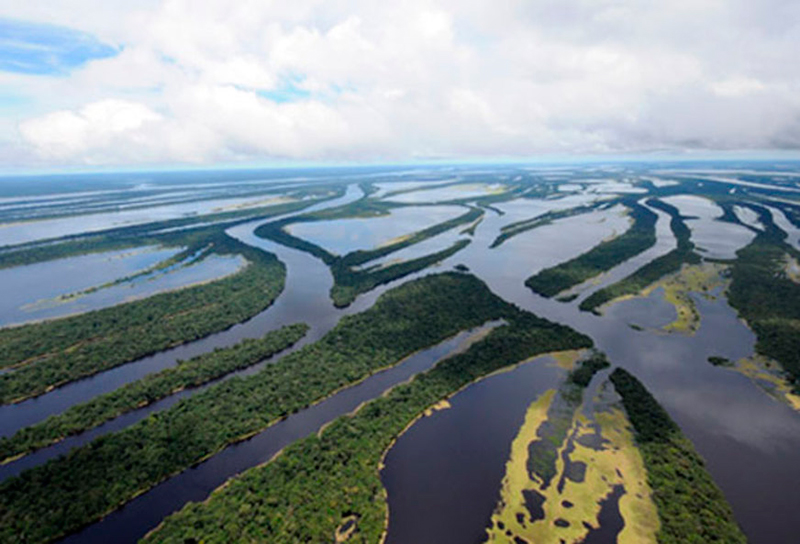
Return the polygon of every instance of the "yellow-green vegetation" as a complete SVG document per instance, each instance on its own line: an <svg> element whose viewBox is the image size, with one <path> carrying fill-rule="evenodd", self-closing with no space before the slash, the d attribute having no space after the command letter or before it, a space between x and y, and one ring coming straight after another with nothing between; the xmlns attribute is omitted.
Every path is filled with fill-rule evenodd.
<svg viewBox="0 0 800 544"><path fill-rule="evenodd" d="M800 285L791 279L785 271L787 254L797 260L797 251L783 243L784 233L762 219L762 223L767 224L766 231L758 234L750 244L737 252L737 258L731 266L731 284L728 290L728 300L757 336L756 352L777 362L782 366L795 394L800 394Z"/></svg>
<svg viewBox="0 0 800 544"><path fill-rule="evenodd" d="M635 446L627 417L618 404L596 399L594 405L608 404L588 417L581 411L575 411L567 437L558 447L556 461L556 477L550 482L529 471L530 463L529 457L537 451L530 446L535 442L548 439L541 430L549 418L548 412L556 391L549 391L530 406L525 421L513 443L501 491L501 499L493 516L488 535L488 542L552 542L577 543L583 540L591 528L597 528L601 502L619 485L626 490L617 503L625 525L617 540L621 544L647 544L656 542L655 535L659 528L659 519L647 480L642 458ZM603 397L608 396L608 388L604 387Z"/></svg>
<svg viewBox="0 0 800 544"><path fill-rule="evenodd" d="M453 187L457 190L462 192L477 191L483 191L487 195L498 195L507 192L509 188L505 185L497 183L493 184L476 184L460 184Z"/></svg>
<svg viewBox="0 0 800 544"><path fill-rule="evenodd" d="M670 215L670 227L678 246L668 253L657 258L638 269L632 274L613 284L594 292L580 303L579 308L583 311L589 311L599 314L599 308L609 302L628 295L638 295L645 289L667 275L679 271L684 264L697 264L701 262L701 258L694 252L694 245L691 241L691 233L678 209L657 199L648 199L647 204Z"/></svg>
<svg viewBox="0 0 800 544"><path fill-rule="evenodd" d="M791 256L787 254L786 259L784 270L787 277L796 283L800 283L800 264L796 259Z"/></svg>
<svg viewBox="0 0 800 544"><path fill-rule="evenodd" d="M536 439L537 431L547 419L549 409L556 391L551 389L543 394L529 406L523 424L520 429L512 444L509 459L506 464L506 472L502 483L500 503L492 516L490 527L487 531L488 535L487 542L503 542L512 541L513 537L521 537L526 535L527 526L525 522L530 516L525 504L525 490L535 487L538 482L531 480L527 467L528 447L531 441ZM518 513L522 514L522 521L517 517Z"/></svg>
<svg viewBox="0 0 800 544"><path fill-rule="evenodd" d="M477 228L483 220L483 216L480 217L470 225L460 231L460 234L465 234L473 237Z"/></svg>
<svg viewBox="0 0 800 544"><path fill-rule="evenodd" d="M626 492L619 500L619 509L625 524L617 539L618 544L644 544L656 541L656 535L661 527L657 509L652 497L652 491L647 480L647 473L642 456L635 444L629 420L623 409L616 405L607 411L595 414L603 436L611 442L611 450L607 458L617 463L616 467L622 475L621 480ZM584 451L588 449L580 446Z"/></svg>
<svg viewBox="0 0 800 544"><path fill-rule="evenodd" d="M451 408L451 404L447 399L443 399L430 407L423 412L425 416L429 417L438 411L445 410Z"/></svg>
<svg viewBox="0 0 800 544"><path fill-rule="evenodd" d="M656 505L660 521L660 527L656 536L659 544L712 543L743 544L747 541L737 524L732 511L724 496L705 469L704 462L692 445L665 411L639 381L625 370L618 368L609 377L621 399L632 426L634 438L641 454L647 474L647 482L652 490L652 498Z"/></svg>
<svg viewBox="0 0 800 544"><path fill-rule="evenodd" d="M568 371L574 370L576 364L580 358L587 354L582 350L567 350L569 351L556 352L549 355L555 360L555 365Z"/></svg>
<svg viewBox="0 0 800 544"><path fill-rule="evenodd" d="M730 365L723 365L746 376L774 398L786 403L795 410L800 411L800 397L788 380L780 364L760 354L755 354L750 357L741 359Z"/></svg>
<svg viewBox="0 0 800 544"><path fill-rule="evenodd" d="M434 368L365 405L353 415L339 418L319 435L315 435L291 445L269 463L246 472L215 492L203 504L191 504L165 520L163 524L146 538L144 542L196 542L217 543L259 541L274 544L333 541L349 519L356 519L356 527L348 542L374 543L379 541L386 527L386 494L380 480L379 467L385 451L407 426L428 408L477 379L541 353L590 346L590 340L566 327L553 324L520 310L504 317L508 324L493 329L489 335L463 353L439 362Z"/></svg>
<svg viewBox="0 0 800 544"><path fill-rule="evenodd" d="M715 289L724 288L728 285L729 281L726 276L728 267L724 264L704 262L700 264L684 264L678 272L670 275L648 286L636 295L626 295L616 299L599 308L599 311L617 302L634 298L650 296L656 289L663 288L664 293L663 298L676 309L677 317L673 322L663 327L663 331L689 334L693 334L699 329L701 317L691 296L695 292L711 298Z"/></svg>
<svg viewBox="0 0 800 544"><path fill-rule="evenodd" d="M351 515L342 520L342 524L336 529L335 536L335 542L340 543L348 541L354 533L357 527L357 517Z"/></svg>

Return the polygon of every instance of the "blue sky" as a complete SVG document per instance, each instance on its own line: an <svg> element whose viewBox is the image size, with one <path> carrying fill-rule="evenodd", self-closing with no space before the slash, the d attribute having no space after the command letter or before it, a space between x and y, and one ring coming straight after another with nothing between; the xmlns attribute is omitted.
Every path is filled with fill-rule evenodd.
<svg viewBox="0 0 800 544"><path fill-rule="evenodd" d="M94 59L105 58L117 55L119 51L115 48L102 43L90 34L59 26L6 19L0 19L0 70L10 72L34 75L44 75L49 76L64 75Z"/></svg>
<svg viewBox="0 0 800 544"><path fill-rule="evenodd" d="M304 164L537 159L542 157L753 156L800 157L800 1L676 0L670 3L617 0L411 0L401 3L377 3L367 0L232 3L226 0L9 0L0 4L0 166L3 170L169 166Z"/></svg>

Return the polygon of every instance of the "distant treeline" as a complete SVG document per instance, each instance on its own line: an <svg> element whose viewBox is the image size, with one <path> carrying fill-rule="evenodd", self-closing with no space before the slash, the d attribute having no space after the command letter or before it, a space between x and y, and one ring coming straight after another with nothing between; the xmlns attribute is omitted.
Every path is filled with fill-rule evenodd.
<svg viewBox="0 0 800 544"><path fill-rule="evenodd" d="M501 232L492 243L490 248L497 247L509 239L515 236L533 229L552 224L555 221L592 212L602 207L606 207L616 203L606 201L559 210L550 211L532 218L508 224L501 228Z"/></svg>
<svg viewBox="0 0 800 544"><path fill-rule="evenodd" d="M757 335L756 351L779 362L786 372L795 392L800 393L800 331L798 324L800 317L800 286L788 277L785 270L788 258L800 259L800 252L784 243L785 233L775 227L768 213L759 218L767 227L765 231L758 234L750 244L737 252L737 259L732 265L731 274L732 282L728 291L729 302Z"/></svg>
<svg viewBox="0 0 800 544"><path fill-rule="evenodd" d="M366 292L379 285L387 283L424 269L433 264L449 257L465 247L470 242L466 240L458 241L448 248L433 254L372 270L368 269L362 270L354 269L357 267L423 241L461 225L472 223L483 216L483 210L472 208L462 215L419 231L394 243L368 250L358 250L343 256L335 255L317 245L292 235L285 230L289 225L304 222L328 220L356 217L371 217L385 215L394 207L385 203L362 200L344 207L266 224L256 230L257 235L287 246L309 253L320 259L330 267L334 280L330 295L336 307L345 307L352 303L359 294Z"/></svg>
<svg viewBox="0 0 800 544"><path fill-rule="evenodd" d="M186 235L197 234L204 235L213 230L218 231L244 221L267 218L302 210L322 200L309 199L270 206L192 216L137 225L112 228L94 233L69 235L53 240L40 241L0 248L0 269L31 264L86 254L132 248L147 245L181 245ZM324 193L330 193L322 201L344 195L344 187L326 188ZM316 195L318 191L297 192L297 196ZM212 228L207 223L216 223Z"/></svg>

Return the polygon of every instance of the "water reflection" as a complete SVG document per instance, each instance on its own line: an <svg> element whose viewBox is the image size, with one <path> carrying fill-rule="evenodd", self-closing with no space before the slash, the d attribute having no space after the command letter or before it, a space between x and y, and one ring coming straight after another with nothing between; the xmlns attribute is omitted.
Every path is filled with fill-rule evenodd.
<svg viewBox="0 0 800 544"><path fill-rule="evenodd" d="M150 246L141 248L106 252L79 256L12 268L0 269L0 283L3 287L3 295L0 299L0 326L17 323L49 316L44 312L40 313L23 310L23 307L44 299L52 299L58 296L80 291L140 272L176 254L181 248L159 248Z"/></svg>
<svg viewBox="0 0 800 544"><path fill-rule="evenodd" d="M8 272L12 285L17 284L18 289L0 304L0 325L20 324L36 320L50 319L82 313L148 297L158 293L216 280L235 273L246 265L246 260L240 256L220 255L212 254L195 261L189 259L160 270L147 271L148 266L132 266L129 273L113 273L121 267L105 267L114 257L103 259L89 259L85 256L44 263L1 271ZM79 284L83 286L73 290L60 290L64 285L60 278L68 278L72 274L75 281L66 280L66 284ZM176 253L175 249L147 252L168 258ZM92 276L106 278L86 285L85 279ZM87 271L83 266L94 266L97 270ZM19 305L20 300L27 301Z"/></svg>
<svg viewBox="0 0 800 544"><path fill-rule="evenodd" d="M180 360L186 360L219 347L230 346L246 338L259 338L266 332L290 323L307 322L312 328L299 345L316 340L334 325L343 313L334 309L328 295L333 280L329 270L322 262L305 253L285 247L257 237L252 232L266 220L258 220L228 229L228 234L248 244L276 254L291 272L287 274L285 288L273 305L251 319L225 330L188 344L181 345L60 387L46 394L17 404L0 406L0 436L7 436L26 426L31 425L51 415L60 413L72 406L83 402L176 364ZM295 215L348 204L364 196L357 186L349 186L345 195L332 201L321 203ZM360 308L356 303L348 311Z"/></svg>
<svg viewBox="0 0 800 544"><path fill-rule="evenodd" d="M386 200L393 202L408 203L433 203L473 198L505 192L507 188L504 184L495 183L493 184L461 184L440 188L419 190L395 195L390 195Z"/></svg>
<svg viewBox="0 0 800 544"><path fill-rule="evenodd" d="M141 495L96 523L62 541L66 543L134 543L157 525L164 517L183 506L186 502L204 500L210 492L241 471L267 461L286 446L316 431L336 418L351 412L364 402L368 401L417 374L431 368L436 362L469 344L471 335L499 324L491 323L460 334L437 345L412 355L395 366L377 373L357 384L344 389L309 408L291 415L245 441L231 445L200 464L184 471Z"/></svg>
<svg viewBox="0 0 800 544"><path fill-rule="evenodd" d="M722 209L711 201L705 198L689 195L681 195L662 199L667 203L676 207L682 215L693 217L685 222L692 232L691 238L704 257L719 259L735 259L737 251L752 241L756 234L750 230L740 225L715 220L722 216Z"/></svg>
<svg viewBox="0 0 800 544"><path fill-rule="evenodd" d="M507 372L491 376L472 385L450 399L451 408L420 419L402 435L388 453L381 477L388 494L389 518L388 544L399 543L437 544L482 542L485 535L485 527L495 507L510 450L510 445L524 419L527 408L541 393L556 386L563 371L550 364L550 357L542 357Z"/></svg>
<svg viewBox="0 0 800 544"><path fill-rule="evenodd" d="M616 302L603 311L604 315L621 323L652 329L660 329L677 319L677 312L674 306L664 300L664 290L662 286L652 292L646 297L639 297Z"/></svg>
<svg viewBox="0 0 800 544"><path fill-rule="evenodd" d="M474 243L444 263L453 265L462 261L500 296L548 319L570 325L594 338L598 348L606 352L613 364L627 368L643 382L681 427L706 460L708 469L733 506L737 518L753 542L790 544L796 541L793 513L800 509L800 497L795 488L800 479L800 463L796 463L796 452L800 450L800 419L795 412L765 394L746 378L734 372L710 365L706 358L715 354L734 360L753 354L755 337L721 296L718 300L694 299L702 316L700 328L694 336L634 331L626 324L632 319L626 312L600 317L578 311L575 306L536 296L524 287L523 279L545 266L559 249L549 249L538 241L543 238L540 228L523 234L486 253L503 219L489 215L477 230ZM472 535L458 542L477 542L488 517L455 520L447 515L447 508L436 508L447 488L428 491L436 496L427 500L441 526L431 529L446 542L444 535L451 531L466 535L469 525ZM409 450L398 450L389 459L406 469L398 472L391 493L415 493L412 489L401 491L407 478L414 482L414 472L425 466L426 458L410 464L403 457ZM413 526L428 515L410 501L390 498L394 509L409 509L405 518ZM453 439L454 434L432 433L426 440L431 444L415 443L415 447L434 451ZM496 403L482 403L479 398L469 409L475 412L498 408ZM492 420L494 425L505 426L504 416L513 420L517 412L512 406L506 415ZM391 531L414 531L413 527L399 527L401 521L395 517ZM449 417L455 417L459 408L454 404ZM494 462L488 456L481 459L490 465ZM564 237L563 245L569 245L573 239ZM492 505L498 496L496 491L489 501ZM472 432L467 424L459 432ZM494 481L498 491L502 475ZM397 470L387 462L387 471Z"/></svg>
<svg viewBox="0 0 800 544"><path fill-rule="evenodd" d="M392 240L454 218L464 214L468 210L457 206L427 206L425 207L404 207L391 210L390 215L366 218L351 218L299 223L288 226L287 230L293 235L311 242L335 254L344 255L353 251L371 249L386 244Z"/></svg>
<svg viewBox="0 0 800 544"><path fill-rule="evenodd" d="M800 507L800 497L795 488L800 479L800 419L795 412L764 394L745 377L706 362L711 354L735 360L752 354L756 339L722 297L718 300L695 299L702 317L700 328L694 336L631 330L629 323L656 328L672 320L675 311L655 292L649 297L618 304L601 317L578 311L577 306L535 296L522 283L535 272L577 256L630 224L615 208L562 220L518 235L497 248L488 249L504 224L595 201L607 190L613 193L632 190L631 184L600 181L589 191L556 199L521 199L496 205L505 215L488 212L476 231L472 244L444 263L443 268L464 263L498 295L537 314L589 334L614 363L630 370L652 391L707 460L709 470L724 491L752 542L791 543L796 541L795 515ZM390 452L383 477L390 494L390 542L479 542L496 500L509 447L530 402L557 381L560 371L539 361L482 381L454 397L451 409L436 413L413 426ZM327 295L332 282L329 270L319 261L305 254L253 236L254 223L229 230L234 237L277 254L290 270L285 291L268 311L230 330L67 386L33 401L0 409L0 429L9 432L184 359L294 321L306 321L313 327L304 344L320 337L345 314L366 309L384 290L439 269L427 270L361 296L348 310L334 310ZM194 471L188 471L133 501L129 506L72 539L76 541L107 541L126 534L132 540L187 500L200 499L231 475L268 458L281 445L300 437L292 423L270 435L228 449ZM340 253L367 248L465 212L463 208L448 206L449 213L434 217L436 207L410 207L382 225L380 218L356 220L335 233L328 221L314 234L323 246ZM754 235L740 226L715 221L722 211L712 203L693 197L666 199L697 219L688 221L695 242L711 256L730 256ZM664 213L658 212L658 246L612 270L603 281L618 278L675 246ZM457 234L450 232L381 260L406 259L433 250ZM777 223L790 233L790 243L798 244L800 229L790 229L783 212L770 208ZM313 209L353 202L362 195L353 183L344 198ZM553 180L586 182L570 172L553 169ZM305 411L296 415L315 422L336 413ZM145 414L141 411L98 431L121 428ZM156 404L152 409L163 409L191 391ZM93 228L89 218L74 218L88 228Z"/></svg>

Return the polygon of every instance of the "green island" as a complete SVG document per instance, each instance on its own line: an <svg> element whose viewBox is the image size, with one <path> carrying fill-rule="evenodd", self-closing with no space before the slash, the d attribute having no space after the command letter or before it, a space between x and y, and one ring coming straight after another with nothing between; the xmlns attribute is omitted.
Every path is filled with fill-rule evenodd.
<svg viewBox="0 0 800 544"><path fill-rule="evenodd" d="M786 268L787 258L798 259L798 252L783 242L785 234L774 227L759 233L751 243L737 252L737 258L731 266L731 284L728 290L728 300L757 336L756 352L780 363L786 373L786 377L795 394L800 393L800 285L793 280Z"/></svg>
<svg viewBox="0 0 800 544"><path fill-rule="evenodd" d="M288 348L300 340L307 333L308 325L299 323L268 332L260 339L246 339L231 347L219 348L186 361L180 361L178 365L147 376L113 391L72 407L39 423L22 429L12 436L0 439L0 465L41 448L54 444L69 436L81 433L123 414L149 405L184 389L197 387L236 371L254 365Z"/></svg>
<svg viewBox="0 0 800 544"><path fill-rule="evenodd" d="M361 200L349 205L263 225L256 230L255 234L286 246L310 253L330 267L334 280L330 295L336 307L345 307L352 303L359 294L426 268L453 255L468 245L469 240L459 240L448 248L433 254L383 267L376 270L353 268L390 254L462 225L474 223L483 216L484 211L473 207L460 216L416 232L384 246L368 250L358 250L343 256L335 255L317 245L287 233L286 227L299 222L320 221L347 218L384 216L395 206L368 200Z"/></svg>
<svg viewBox="0 0 800 544"><path fill-rule="evenodd" d="M465 352L440 361L435 367L364 406L353 415L339 418L320 433L291 445L269 463L249 470L219 489L204 503L192 504L166 519L160 527L145 538L145 542L215 542L268 541L274 543L315 542L379 542L386 528L386 494L379 475L385 453L399 435L430 408L480 378L543 353L590 347L592 340L567 327L557 325L509 306L505 314L506 325L494 329L481 341L474 344Z"/></svg>
<svg viewBox="0 0 800 544"><path fill-rule="evenodd" d="M241 271L214 281L154 295L147 298L77 315L0 330L0 359L3 367L16 367L13 371L0 376L0 401L5 404L40 395L56 387L228 328L253 316L268 308L283 289L287 269L274 255L255 249L229 237L221 229L208 229L182 235L181 240L191 248L211 247L210 251L222 255L242 255L248 263Z"/></svg>
<svg viewBox="0 0 800 544"><path fill-rule="evenodd" d="M657 258L643 266L627 277L613 284L595 292L581 302L579 308L583 311L590 311L596 313L601 306L615 299L625 296L637 294L666 275L678 271L685 264L698 264L701 259L694 251L694 245L691 241L691 232L677 208L661 201L656 199L649 199L647 204L663 211L671 216L670 228L677 241L677 247L668 253Z"/></svg>
<svg viewBox="0 0 800 544"><path fill-rule="evenodd" d="M611 201L604 201L592 204L574 207L566 209L550 211L532 218L511 223L501 228L501 233L498 235L490 246L491 249L499 246L510 238L536 228L552 224L555 221L588 213L597 210L601 205L608 206L614 203Z"/></svg>
<svg viewBox="0 0 800 544"><path fill-rule="evenodd" d="M719 356L708 356L707 361L714 366L729 367L733 366L733 362L727 358Z"/></svg>
<svg viewBox="0 0 800 544"><path fill-rule="evenodd" d="M345 317L319 341L287 355L251 376L232 378L181 401L169 409L154 414L120 432L105 435L63 457L27 471L0 484L0 542L51 541L91 523L169 477L215 454L227 445L247 438L289 415L402 360L410 354L489 321L505 318L521 319L519 310L493 295L481 281L472 276L453 272L421 278L384 293L368 311ZM559 339L547 349L588 345L589 339L529 315L524 322L537 325L520 333L524 336ZM503 346L493 346L489 354Z"/></svg>
<svg viewBox="0 0 800 544"><path fill-rule="evenodd" d="M656 242L655 228L658 216L650 210L635 202L626 202L633 224L625 233L603 242L577 257L553 267L545 269L526 280L525 285L539 295L549 298L586 281L612 268L652 247Z"/></svg>
<svg viewBox="0 0 800 544"><path fill-rule="evenodd" d="M746 542L746 538L736 522L733 513L724 496L706 470L703 459L698 455L693 446L665 411L639 381L624 369L617 368L610 377L634 429L634 438L643 458L649 484L652 489L661 524L657 537L658 544L671 544L723 542L727 544Z"/></svg>

